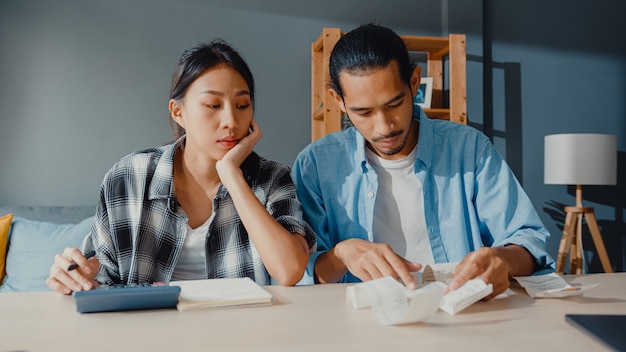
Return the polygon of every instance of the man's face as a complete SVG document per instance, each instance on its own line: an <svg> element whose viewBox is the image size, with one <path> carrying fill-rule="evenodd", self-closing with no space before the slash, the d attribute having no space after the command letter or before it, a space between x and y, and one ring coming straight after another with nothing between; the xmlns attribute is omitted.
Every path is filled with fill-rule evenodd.
<svg viewBox="0 0 626 352"><path fill-rule="evenodd" d="M343 93L343 99L335 92L331 90L331 94L342 111L346 113L353 124L364 137L369 148L381 157L390 160L399 159L409 154L417 143L417 136L412 131L413 95L419 85L420 70L416 68L411 79L411 87L407 86L401 79L396 61L392 61L386 67L358 73L349 73L345 70L340 73L339 80Z"/></svg>

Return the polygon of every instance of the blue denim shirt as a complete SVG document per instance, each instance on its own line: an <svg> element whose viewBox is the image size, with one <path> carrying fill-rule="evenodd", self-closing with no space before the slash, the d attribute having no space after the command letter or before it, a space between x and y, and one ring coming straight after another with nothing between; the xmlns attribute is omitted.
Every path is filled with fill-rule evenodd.
<svg viewBox="0 0 626 352"><path fill-rule="evenodd" d="M541 221L530 200L506 163L487 137L474 128L447 121L429 119L416 105L413 118L419 120L420 125L416 161L413 169L423 186L426 224L435 263L460 261L469 253L484 246L500 246L515 244L526 248L535 259L542 272L554 270L554 260L545 252L549 233ZM366 158L364 137L353 127L346 130L330 134L312 143L299 153L292 170L292 176L297 188L297 195L302 204L305 218L317 233L317 252L311 255L302 284L313 284L314 266L318 256L342 241L351 238L373 241L373 213L377 189L377 175ZM348 273L341 282L355 282L359 279Z"/></svg>

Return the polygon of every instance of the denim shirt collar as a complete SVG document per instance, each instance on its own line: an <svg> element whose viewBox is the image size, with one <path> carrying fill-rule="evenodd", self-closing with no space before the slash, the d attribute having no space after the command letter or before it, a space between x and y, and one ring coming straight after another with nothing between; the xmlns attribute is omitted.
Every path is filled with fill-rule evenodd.
<svg viewBox="0 0 626 352"><path fill-rule="evenodd" d="M418 121L420 125L418 141L417 159L421 161L427 168L431 168L434 142L433 122L426 115L420 106L414 106L412 119ZM354 157L356 163L362 165L362 171L365 172L368 167L368 162L366 154L366 143L365 139L359 131L354 127L352 127L355 138L356 145Z"/></svg>

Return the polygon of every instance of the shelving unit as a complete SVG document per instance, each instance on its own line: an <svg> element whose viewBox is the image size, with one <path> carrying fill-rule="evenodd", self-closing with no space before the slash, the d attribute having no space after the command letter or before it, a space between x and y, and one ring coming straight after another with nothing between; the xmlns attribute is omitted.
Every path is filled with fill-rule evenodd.
<svg viewBox="0 0 626 352"><path fill-rule="evenodd" d="M447 37L401 36L410 52L425 52L427 56L426 72L422 72L422 77L433 77L433 88L431 109L424 109L427 116L434 119L443 119L465 124L467 123L466 84L466 36L462 34L451 34ZM324 28L321 34L311 45L312 63L312 109L311 114L312 140L318 139L329 133L341 130L341 111L332 100L328 92L329 73L328 68L329 60L332 49L343 34L339 28ZM444 93L444 63L448 65L449 83L448 87L449 103L445 104Z"/></svg>

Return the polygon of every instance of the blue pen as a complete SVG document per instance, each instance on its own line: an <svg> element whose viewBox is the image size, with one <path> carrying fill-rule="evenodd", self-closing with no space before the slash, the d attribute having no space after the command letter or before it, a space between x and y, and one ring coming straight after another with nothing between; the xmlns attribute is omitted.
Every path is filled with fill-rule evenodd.
<svg viewBox="0 0 626 352"><path fill-rule="evenodd" d="M85 254L84 255L87 260L88 259L94 256L95 256L96 253L95 250L93 250L89 252ZM73 263L68 266L67 271L71 271L76 269L77 267L78 269L78 265L77 263Z"/></svg>

